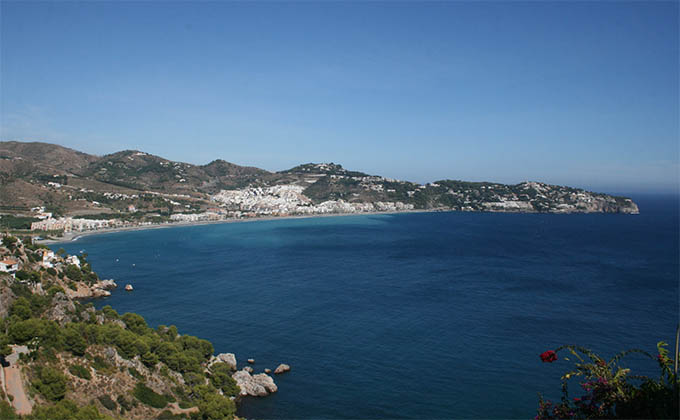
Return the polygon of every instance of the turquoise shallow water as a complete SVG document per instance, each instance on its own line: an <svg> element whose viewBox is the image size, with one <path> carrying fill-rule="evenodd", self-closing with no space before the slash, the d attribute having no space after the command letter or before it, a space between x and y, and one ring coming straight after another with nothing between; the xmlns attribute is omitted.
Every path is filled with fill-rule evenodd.
<svg viewBox="0 0 680 420"><path fill-rule="evenodd" d="M641 216L441 213L359 216L267 221L163 229L89 236L62 246L72 253L86 251L101 277L135 285L135 292L116 291L111 298L95 301L98 307L109 304L120 312L132 311L142 314L151 325L175 323L181 332L212 340L217 352L234 352L241 363L252 356L257 371L284 362L292 365L292 372L276 377L279 393L263 399L245 399L239 414L256 418L526 418L534 416L538 391L558 398L560 375L569 367L566 361L542 365L537 354L562 344L576 343L607 353L638 346L652 352L658 340L672 341L678 318L678 198L640 198ZM633 357L630 365L653 374L654 365Z"/></svg>

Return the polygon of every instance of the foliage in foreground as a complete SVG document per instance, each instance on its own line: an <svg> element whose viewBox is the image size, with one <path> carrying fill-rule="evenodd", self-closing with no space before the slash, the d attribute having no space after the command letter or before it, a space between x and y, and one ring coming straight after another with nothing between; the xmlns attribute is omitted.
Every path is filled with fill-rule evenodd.
<svg viewBox="0 0 680 420"><path fill-rule="evenodd" d="M560 347L554 351L549 350L540 355L543 362L551 363L557 360L557 353L565 349L577 359L574 369L562 376L562 400L558 403L540 398L536 420L549 419L611 419L616 418L637 419L675 419L679 416L678 395L679 383L677 374L672 367L674 360L668 357L667 343L661 342L657 345L659 355L655 357L645 351L634 349L619 353L610 360L606 361L588 349L569 345ZM660 377L656 379L629 374L631 370L620 365L621 359L631 353L641 354L657 362L660 369ZM568 387L569 378L581 377L580 385L584 393L579 397L570 398Z"/></svg>

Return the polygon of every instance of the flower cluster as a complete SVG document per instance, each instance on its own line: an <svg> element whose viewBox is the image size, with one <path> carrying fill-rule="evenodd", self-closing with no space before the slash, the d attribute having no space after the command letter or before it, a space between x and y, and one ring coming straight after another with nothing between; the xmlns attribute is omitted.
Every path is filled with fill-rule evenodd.
<svg viewBox="0 0 680 420"><path fill-rule="evenodd" d="M541 354L540 355L541 360L545 363L546 362L551 363L557 360L557 356L555 352L556 351L548 350Z"/></svg>
<svg viewBox="0 0 680 420"><path fill-rule="evenodd" d="M562 386L563 394L561 402L557 403L540 399L536 420L549 419L614 418L677 418L678 410L678 376L671 368L674 361L668 357L667 344L661 341L657 346L660 354L655 357L641 350L631 350L620 353L607 362L586 348L572 346L563 346L555 350L549 350L539 355L542 361L551 363L557 360L557 351L567 350L576 358L575 369L562 376ZM661 369L661 375L659 379L632 376L629 369L619 366L619 361L629 353L638 353L657 361ZM568 393L568 381L577 376L584 377L580 384L583 395L570 399Z"/></svg>

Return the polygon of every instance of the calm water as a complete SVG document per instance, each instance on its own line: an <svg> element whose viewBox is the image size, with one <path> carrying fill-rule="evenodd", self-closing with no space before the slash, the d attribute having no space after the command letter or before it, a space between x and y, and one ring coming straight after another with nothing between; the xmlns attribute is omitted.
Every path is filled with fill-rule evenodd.
<svg viewBox="0 0 680 420"><path fill-rule="evenodd" d="M101 277L135 285L133 294L118 290L110 298L97 301L98 308L108 303L120 312L139 312L151 325L176 324L181 332L212 340L217 352L235 352L240 364L255 357L257 371L284 362L292 365L291 373L275 377L280 391L269 398L244 400L239 414L256 418L353 418L534 417L538 392L559 397L559 376L568 368L568 362L542 364L537 354L562 344L577 343L607 354L634 346L654 351L657 340L673 341L678 317L678 199L639 198L642 215L562 215L451 213L359 216L251 222L96 235L63 245L71 253L85 250ZM632 358L630 364L653 373L654 364Z"/></svg>

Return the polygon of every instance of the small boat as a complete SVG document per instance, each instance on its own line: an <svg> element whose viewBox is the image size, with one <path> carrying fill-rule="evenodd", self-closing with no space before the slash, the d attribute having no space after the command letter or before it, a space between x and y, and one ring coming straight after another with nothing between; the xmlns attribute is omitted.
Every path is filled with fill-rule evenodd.
<svg viewBox="0 0 680 420"><path fill-rule="evenodd" d="M127 291L131 291L133 290L133 286L130 284L126 284L125 288L123 288Z"/></svg>

